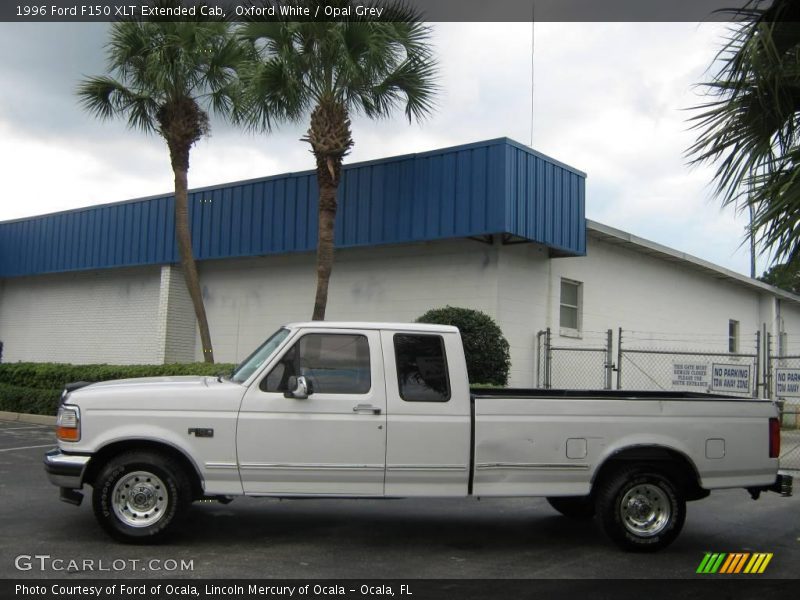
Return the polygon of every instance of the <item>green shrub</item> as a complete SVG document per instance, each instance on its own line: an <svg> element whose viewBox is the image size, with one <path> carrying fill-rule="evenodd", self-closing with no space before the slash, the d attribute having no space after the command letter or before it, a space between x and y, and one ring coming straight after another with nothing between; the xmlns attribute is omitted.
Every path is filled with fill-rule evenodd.
<svg viewBox="0 0 800 600"><path fill-rule="evenodd" d="M509 345L501 330L491 317L480 311L464 308L447 306L443 308L430 310L416 320L420 323L451 325L458 327L461 333L467 365L469 381L475 383L503 386L507 384L510 366Z"/></svg>
<svg viewBox="0 0 800 600"><path fill-rule="evenodd" d="M55 363L2 363L0 367L0 410L15 412L55 415L59 398L64 385L70 382L83 381L94 382L138 377L184 375L215 375L232 371L234 365L225 363L208 364L204 363L171 364L159 365L112 365L102 364L78 365Z"/></svg>

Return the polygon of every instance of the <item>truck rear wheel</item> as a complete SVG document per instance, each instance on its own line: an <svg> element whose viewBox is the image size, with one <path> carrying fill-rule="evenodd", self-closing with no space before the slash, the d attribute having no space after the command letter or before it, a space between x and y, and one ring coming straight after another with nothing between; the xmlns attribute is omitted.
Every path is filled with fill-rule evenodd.
<svg viewBox="0 0 800 600"><path fill-rule="evenodd" d="M597 511L604 529L611 539L626 551L654 552L667 546L675 540L683 526L686 514L685 500L680 489L667 476L644 467L628 467L620 470L602 484L597 497Z"/></svg>
<svg viewBox="0 0 800 600"><path fill-rule="evenodd" d="M113 458L100 470L93 484L93 507L96 518L103 529L115 539L128 543L156 543L166 536L186 510L191 501L191 488L187 477L181 465L169 457L153 452L125 452Z"/></svg>
<svg viewBox="0 0 800 600"><path fill-rule="evenodd" d="M547 497L546 499L549 505L564 516L575 519L591 519L595 514L595 505L591 497L586 496L582 497Z"/></svg>

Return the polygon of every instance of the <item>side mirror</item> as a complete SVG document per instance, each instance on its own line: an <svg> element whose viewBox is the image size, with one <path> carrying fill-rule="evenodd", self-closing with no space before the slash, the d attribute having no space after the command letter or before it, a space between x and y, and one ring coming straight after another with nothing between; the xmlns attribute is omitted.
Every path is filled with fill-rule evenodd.
<svg viewBox="0 0 800 600"><path fill-rule="evenodd" d="M309 395L313 394L313 387L310 381L303 376L297 377L293 376L288 379L288 390L284 393L284 397L298 399L306 399Z"/></svg>

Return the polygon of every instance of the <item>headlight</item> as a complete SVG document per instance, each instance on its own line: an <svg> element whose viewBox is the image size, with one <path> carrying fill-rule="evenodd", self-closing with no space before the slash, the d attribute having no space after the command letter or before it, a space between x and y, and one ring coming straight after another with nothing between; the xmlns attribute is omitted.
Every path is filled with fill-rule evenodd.
<svg viewBox="0 0 800 600"><path fill-rule="evenodd" d="M72 406L66 406L62 405L59 409L56 424L56 434L58 439L62 441L75 442L80 440L80 413L78 407Z"/></svg>

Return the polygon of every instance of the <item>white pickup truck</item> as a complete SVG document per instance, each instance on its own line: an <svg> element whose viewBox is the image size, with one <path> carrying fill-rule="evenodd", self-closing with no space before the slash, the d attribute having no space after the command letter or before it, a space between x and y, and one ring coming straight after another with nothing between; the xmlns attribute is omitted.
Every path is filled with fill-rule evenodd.
<svg viewBox="0 0 800 600"><path fill-rule="evenodd" d="M235 496L310 497L483 497L544 496L557 511L569 517L590 518L596 513L609 537L626 550L653 551L671 544L684 525L686 501L703 498L716 488L746 488L754 498L766 490L791 495L792 478L778 473L780 434L776 408L770 401L685 393L539 390L470 390L460 334L455 327L416 324L311 322L290 324L278 330L234 371L231 377L160 377L67 385L57 419L58 447L45 455L45 468L64 500L79 505L85 483L93 487L92 507L101 526L116 539L128 542L156 541L172 529L194 499L213 498L225 502Z"/></svg>

